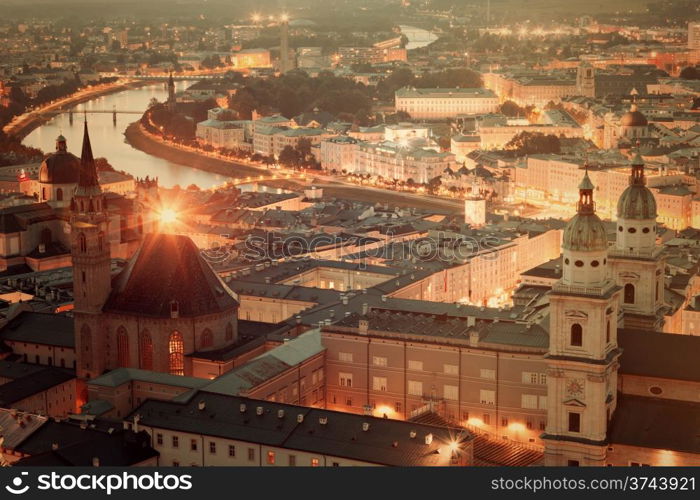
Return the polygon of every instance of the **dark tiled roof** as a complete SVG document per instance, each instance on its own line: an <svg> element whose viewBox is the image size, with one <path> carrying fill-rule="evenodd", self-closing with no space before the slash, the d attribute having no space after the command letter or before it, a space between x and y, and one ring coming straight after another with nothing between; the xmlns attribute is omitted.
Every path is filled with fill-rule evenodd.
<svg viewBox="0 0 700 500"><path fill-rule="evenodd" d="M145 238L140 248L127 265L114 281L112 293L104 307L106 311L157 317L171 317L171 303L176 300L180 317L187 317L224 312L233 312L238 304L236 297L213 271L190 238L185 236L162 234L149 234Z"/></svg>
<svg viewBox="0 0 700 500"><path fill-rule="evenodd" d="M149 444L150 437L144 432L137 434L121 429L119 424L113 424L113 431L89 427L82 429L77 422L59 422L49 421L18 446L17 450L32 455L21 460L16 465L25 466L92 466L94 458L98 458L100 466L128 466L137 464L159 455ZM54 443L59 447L55 450L51 449Z"/></svg>
<svg viewBox="0 0 700 500"><path fill-rule="evenodd" d="M198 391L187 403L148 400L136 409L128 419L138 414L142 425L220 437L309 452L386 465L402 466L447 465L445 453L436 453L439 448L446 450L447 444L456 436L460 436L460 430L402 421L290 405ZM471 440L472 436L466 431L461 431L462 443ZM425 444L426 434L433 434L432 444ZM246 412L239 412L240 403L246 404ZM261 416L256 414L256 407L264 408ZM369 423L368 431L363 431L362 423ZM199 410L200 401L205 403L205 409ZM284 410L283 418L278 417L278 410ZM303 415L303 422L298 422L297 415ZM411 431L416 432L415 437L410 436ZM326 419L325 424L321 423L322 418Z"/></svg>
<svg viewBox="0 0 700 500"><path fill-rule="evenodd" d="M0 407L7 408L11 407L16 403L50 388L75 378L75 374L63 369L52 367L46 367L39 371L34 373L14 380L0 386Z"/></svg>
<svg viewBox="0 0 700 500"><path fill-rule="evenodd" d="M637 375L700 382L700 366L697 355L700 350L700 337L696 336L653 332L640 330L618 329L618 344L624 350L620 360L621 364L620 370L621 374Z"/></svg>
<svg viewBox="0 0 700 500"><path fill-rule="evenodd" d="M25 342L71 348L75 347L73 318L63 315L24 311L8 323L0 332L0 339L7 341Z"/></svg>
<svg viewBox="0 0 700 500"><path fill-rule="evenodd" d="M609 432L609 439L612 444L623 444L642 447L693 453L700 453L700 403L655 398L638 396L620 395L617 408L614 415Z"/></svg>

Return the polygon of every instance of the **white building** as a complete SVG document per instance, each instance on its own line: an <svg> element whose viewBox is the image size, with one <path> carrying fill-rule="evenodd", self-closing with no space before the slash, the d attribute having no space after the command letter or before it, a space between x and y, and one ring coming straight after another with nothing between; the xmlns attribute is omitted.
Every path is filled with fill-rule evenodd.
<svg viewBox="0 0 700 500"><path fill-rule="evenodd" d="M244 147L244 130L239 124L232 121L225 121L209 119L197 124L196 132L196 136L200 143L209 145L215 148L221 148L234 149Z"/></svg>
<svg viewBox="0 0 700 500"><path fill-rule="evenodd" d="M397 111L403 111L409 114L413 119L437 119L453 117L462 114L480 114L496 112L499 105L498 98L493 91L482 88L445 88L419 89L411 87L406 87L395 91L395 107Z"/></svg>

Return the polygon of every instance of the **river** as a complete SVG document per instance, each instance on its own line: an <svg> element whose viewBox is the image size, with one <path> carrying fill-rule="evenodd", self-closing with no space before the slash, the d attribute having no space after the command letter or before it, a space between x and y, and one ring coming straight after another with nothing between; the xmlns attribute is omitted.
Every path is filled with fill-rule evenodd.
<svg viewBox="0 0 700 500"><path fill-rule="evenodd" d="M155 98L162 102L168 97L164 84L160 83L104 96L73 106L74 110L88 109L88 120L94 157L105 157L115 169L124 171L136 177L159 177L159 185L166 187L177 185L184 187L195 184L204 189L223 183L227 178L224 176L198 170L149 155L132 147L125 141L123 133L127 126L141 117L137 114L117 114L117 125L114 126L112 113L89 113L90 110L112 110L145 111L151 99ZM48 153L55 149L55 139L60 133L66 137L69 150L80 157L83 132L83 115L74 113L71 125L68 114L64 113L33 130L22 142L26 145L39 148ZM176 91L182 90L194 82L176 82Z"/></svg>
<svg viewBox="0 0 700 500"><path fill-rule="evenodd" d="M408 40L406 47L407 50L410 50L424 47L431 44L439 38L437 35L427 30L411 26L403 25L399 26L402 34L406 36Z"/></svg>

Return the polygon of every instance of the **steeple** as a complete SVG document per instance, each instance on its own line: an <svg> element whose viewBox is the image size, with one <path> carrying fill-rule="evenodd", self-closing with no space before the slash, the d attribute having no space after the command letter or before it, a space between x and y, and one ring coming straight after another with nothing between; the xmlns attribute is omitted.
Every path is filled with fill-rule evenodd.
<svg viewBox="0 0 700 500"><path fill-rule="evenodd" d="M595 205L593 201L593 196L594 186L588 175L588 164L585 167L585 174L579 186L579 201L577 205L577 212L582 215L587 215L595 213Z"/></svg>
<svg viewBox="0 0 700 500"><path fill-rule="evenodd" d="M170 72L167 85L168 93L168 97L167 102L169 112L175 112L176 99L175 94L175 86L172 71Z"/></svg>
<svg viewBox="0 0 700 500"><path fill-rule="evenodd" d="M102 192L99 183L96 165L93 154L89 135L87 118L84 123L84 133L80 165L79 180L74 194L74 198L89 198L99 197Z"/></svg>
<svg viewBox="0 0 700 500"><path fill-rule="evenodd" d="M640 144L638 140L637 145L637 150L633 158L631 163L632 169L630 180L630 185L645 185L646 181L644 173L644 162L639 152L639 146Z"/></svg>

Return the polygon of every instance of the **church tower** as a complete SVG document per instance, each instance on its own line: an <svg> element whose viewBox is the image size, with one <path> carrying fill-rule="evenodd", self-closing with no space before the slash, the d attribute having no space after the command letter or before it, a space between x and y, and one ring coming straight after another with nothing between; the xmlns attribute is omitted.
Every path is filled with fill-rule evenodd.
<svg viewBox="0 0 700 500"><path fill-rule="evenodd" d="M167 99L168 110L173 113L175 112L176 105L175 86L172 72L170 72L168 81L167 85L168 93L168 101Z"/></svg>
<svg viewBox="0 0 700 500"><path fill-rule="evenodd" d="M73 270L73 284L77 366L77 373L80 378L90 378L102 373L104 366L103 342L100 341L100 314L111 289L111 269L108 230L108 219L105 209L105 201L98 180L97 171L91 147L87 124L85 120L83 146L80 163L79 181L75 189L71 203L71 251Z"/></svg>
<svg viewBox="0 0 700 500"><path fill-rule="evenodd" d="M554 286L551 293L550 344L547 356L548 416L546 430L542 437L545 443L545 465L553 466L604 465L607 448L607 426L616 406L616 393L619 350L617 344L618 308L620 289L611 278L608 268L608 247L605 227L595 212L593 197L594 187L587 173L579 187L579 199L577 213L567 224L563 238L563 276Z"/></svg>
<svg viewBox="0 0 700 500"><path fill-rule="evenodd" d="M653 193L648 189L644 172L644 163L638 152L631 162L631 173L628 186L618 200L617 211L616 243L610 253L610 265L614 279L623 290L622 307L624 314L624 327L660 330L663 322L663 315L659 312L663 305L665 259L662 255L662 248L656 244L656 229L657 207Z"/></svg>
<svg viewBox="0 0 700 500"><path fill-rule="evenodd" d="M577 93L582 96L593 98L595 97L595 69L589 62L584 62L578 67L577 72L576 84L577 86Z"/></svg>

